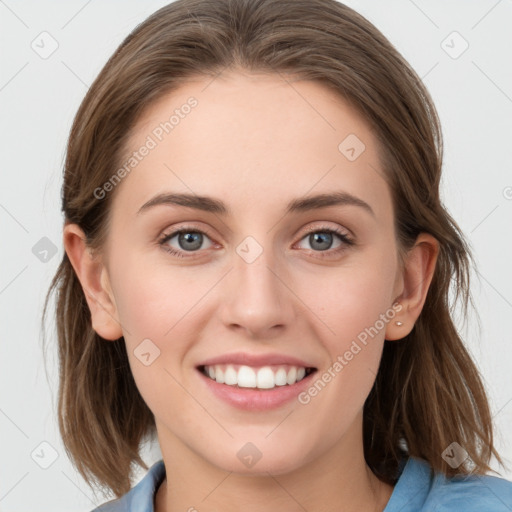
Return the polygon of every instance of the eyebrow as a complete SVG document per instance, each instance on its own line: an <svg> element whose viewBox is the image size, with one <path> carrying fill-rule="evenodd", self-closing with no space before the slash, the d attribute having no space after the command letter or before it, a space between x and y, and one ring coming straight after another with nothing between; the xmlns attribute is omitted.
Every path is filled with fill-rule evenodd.
<svg viewBox="0 0 512 512"><path fill-rule="evenodd" d="M158 205L177 205L221 215L231 215L231 210L221 200L206 196L200 196L191 194L175 193L162 193L157 195L142 205L136 214L138 215L149 209ZM305 212L332 206L337 206L350 205L360 207L375 217L375 213L369 204L357 197L349 193L340 191L341 192L326 193L310 196L301 197L293 200L287 205L286 214L300 212Z"/></svg>

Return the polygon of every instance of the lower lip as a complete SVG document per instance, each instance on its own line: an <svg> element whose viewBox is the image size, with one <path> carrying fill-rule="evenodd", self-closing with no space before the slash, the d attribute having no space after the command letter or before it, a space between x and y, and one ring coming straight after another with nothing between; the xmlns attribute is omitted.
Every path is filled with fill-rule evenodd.
<svg viewBox="0 0 512 512"><path fill-rule="evenodd" d="M277 408L293 400L310 385L310 379L317 371L313 372L301 380L292 385L279 386L269 389L262 390L253 388L242 388L218 383L214 380L206 376L199 370L197 370L202 379L211 391L218 397L229 404L240 409L255 411L261 411Z"/></svg>

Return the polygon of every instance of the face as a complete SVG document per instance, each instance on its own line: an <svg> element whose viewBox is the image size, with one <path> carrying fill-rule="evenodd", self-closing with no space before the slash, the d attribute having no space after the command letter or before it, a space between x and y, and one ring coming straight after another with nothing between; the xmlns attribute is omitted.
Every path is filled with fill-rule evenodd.
<svg viewBox="0 0 512 512"><path fill-rule="evenodd" d="M289 86L280 76L231 73L203 81L192 81L150 106L133 130L126 159L139 152L114 192L105 263L134 378L142 396L155 416L162 453L185 453L227 471L280 474L294 470L323 456L361 448L362 408L377 373L385 336L394 315L393 300L401 292L391 195L379 161L376 138L362 118L333 92L314 82L298 81ZM338 201L304 201L314 196L337 194ZM170 194L190 195L188 205L174 203ZM235 378L240 387L221 382Z"/></svg>

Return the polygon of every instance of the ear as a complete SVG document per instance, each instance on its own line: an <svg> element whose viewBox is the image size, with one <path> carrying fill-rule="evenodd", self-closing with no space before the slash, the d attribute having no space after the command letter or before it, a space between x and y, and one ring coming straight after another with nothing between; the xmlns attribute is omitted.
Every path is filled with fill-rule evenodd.
<svg viewBox="0 0 512 512"><path fill-rule="evenodd" d="M63 238L64 248L82 286L91 314L92 327L98 335L107 340L118 340L123 334L118 318L117 310L108 275L107 270L99 256L93 256L91 250L86 245L86 238L84 233L78 225L69 223L64 226Z"/></svg>
<svg viewBox="0 0 512 512"><path fill-rule="evenodd" d="M387 324L385 339L390 340L402 339L410 333L423 308L434 272L439 251L439 242L431 235L427 233L421 233L417 238L415 244L407 253L400 279L402 283L402 291L395 301L400 303L401 309L396 308L396 316ZM402 325L395 325L398 320Z"/></svg>

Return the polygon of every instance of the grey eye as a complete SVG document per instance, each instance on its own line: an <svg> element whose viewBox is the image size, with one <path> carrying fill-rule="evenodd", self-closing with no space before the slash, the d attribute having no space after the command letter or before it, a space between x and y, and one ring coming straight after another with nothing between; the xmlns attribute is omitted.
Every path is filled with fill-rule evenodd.
<svg viewBox="0 0 512 512"><path fill-rule="evenodd" d="M179 250L188 251L195 251L202 248L203 242L209 238L201 232L188 230L189 231L184 231L178 232L173 235L169 237L166 243L175 249ZM178 243L178 247L171 244L171 240L175 239L177 238Z"/></svg>
<svg viewBox="0 0 512 512"><path fill-rule="evenodd" d="M307 235L302 239L301 244L305 240L307 240L311 247L301 247L307 249L311 248L312 250L319 251L325 251L330 249L339 247L342 243L341 236L333 232L326 230L318 230L318 231L311 233ZM334 247L332 246L336 238L340 239L338 246Z"/></svg>

